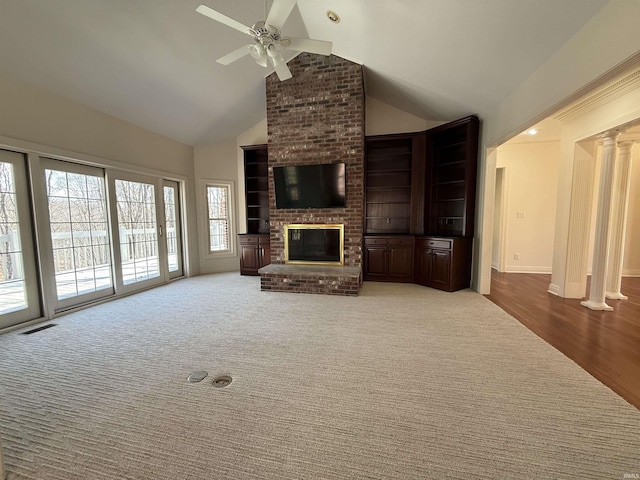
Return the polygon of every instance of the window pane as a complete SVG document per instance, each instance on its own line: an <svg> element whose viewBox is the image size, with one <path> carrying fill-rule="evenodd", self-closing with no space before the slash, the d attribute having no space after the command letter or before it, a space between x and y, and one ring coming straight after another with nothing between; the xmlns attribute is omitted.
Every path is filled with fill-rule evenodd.
<svg viewBox="0 0 640 480"><path fill-rule="evenodd" d="M118 218L121 258L123 281L125 285L149 279L160 275L158 260L158 241L157 237L154 186L150 184L120 180L116 180L115 184Z"/></svg>
<svg viewBox="0 0 640 480"><path fill-rule="evenodd" d="M111 287L111 261L108 255L101 258L100 262L95 261L92 245L100 244L109 250L109 239L106 227L106 201L103 177L47 169L44 173L47 191L56 284L58 299L63 299ZM99 275L95 272L98 267L102 270ZM100 276L100 282L95 281Z"/></svg>
<svg viewBox="0 0 640 480"><path fill-rule="evenodd" d="M179 270L178 257L177 228L176 221L176 208L174 188L165 186L163 189L164 196L166 232L165 233L167 246L168 260L168 266L170 273Z"/></svg>

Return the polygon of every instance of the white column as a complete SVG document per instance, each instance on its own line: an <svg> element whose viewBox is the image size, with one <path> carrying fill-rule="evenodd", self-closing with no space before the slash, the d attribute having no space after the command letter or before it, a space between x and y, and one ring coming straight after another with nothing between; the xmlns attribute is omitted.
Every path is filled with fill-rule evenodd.
<svg viewBox="0 0 640 480"><path fill-rule="evenodd" d="M618 157L613 188L613 202L611 212L611 229L606 287L606 298L611 299L625 300L629 298L621 293L621 283L625 241L630 182L630 175L633 141L618 142Z"/></svg>
<svg viewBox="0 0 640 480"><path fill-rule="evenodd" d="M619 132L611 131L603 134L601 173L599 188L595 238L589 299L580 303L591 310L612 310L614 309L605 303L605 296L608 254L609 246L609 234L612 188L615 168L616 146L615 142Z"/></svg>

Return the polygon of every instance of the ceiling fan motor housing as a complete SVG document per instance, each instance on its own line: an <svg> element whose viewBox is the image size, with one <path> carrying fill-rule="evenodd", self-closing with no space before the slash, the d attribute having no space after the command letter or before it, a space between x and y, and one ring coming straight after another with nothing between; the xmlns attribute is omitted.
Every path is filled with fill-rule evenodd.
<svg viewBox="0 0 640 480"><path fill-rule="evenodd" d="M263 21L253 24L251 31L252 30L254 34L254 38L262 43L267 43L276 42L280 40L280 33L279 29L267 24Z"/></svg>

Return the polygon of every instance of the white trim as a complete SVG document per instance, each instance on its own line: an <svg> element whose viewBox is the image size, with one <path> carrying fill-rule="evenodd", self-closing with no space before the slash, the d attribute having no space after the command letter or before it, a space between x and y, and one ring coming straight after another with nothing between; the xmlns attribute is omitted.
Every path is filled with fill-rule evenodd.
<svg viewBox="0 0 640 480"><path fill-rule="evenodd" d="M639 87L640 85L640 69L637 69L609 85L590 95L585 99L556 114L554 118L564 123L568 122L575 118L604 105L617 98Z"/></svg>
<svg viewBox="0 0 640 480"><path fill-rule="evenodd" d="M560 296L560 290L559 286L552 283L550 283L548 288L547 292L556 296Z"/></svg>
<svg viewBox="0 0 640 480"><path fill-rule="evenodd" d="M623 267L622 276L625 277L640 277L640 269L624 269Z"/></svg>
<svg viewBox="0 0 640 480"><path fill-rule="evenodd" d="M504 271L507 267L508 236L509 228L511 222L508 213L508 208L510 200L510 177L511 171L506 165L501 167L496 167L496 174L499 168L503 169L502 176L502 203L498 206L501 210L500 215L501 220L500 233L500 254L499 263L500 271ZM499 155L499 151L495 154Z"/></svg>
<svg viewBox="0 0 640 480"><path fill-rule="evenodd" d="M543 274L548 274L552 273L552 266L506 266L505 271L507 273L522 273Z"/></svg>

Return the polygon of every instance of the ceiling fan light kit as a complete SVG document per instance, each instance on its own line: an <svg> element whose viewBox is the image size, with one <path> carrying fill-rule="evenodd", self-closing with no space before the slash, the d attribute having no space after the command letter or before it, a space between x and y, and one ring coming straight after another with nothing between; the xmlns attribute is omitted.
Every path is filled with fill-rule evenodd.
<svg viewBox="0 0 640 480"><path fill-rule="evenodd" d="M331 54L332 43L327 41L293 37L287 38L281 38L281 29L296 3L296 0L274 0L266 19L267 20L256 22L251 28L205 5L201 5L196 8L197 12L221 23L244 33L252 37L255 43L240 48L218 59L216 62L227 65L247 55L251 56L259 66L267 67L269 58L278 78L282 81L289 79L292 75L281 52L283 48L295 51L313 53L327 56Z"/></svg>

